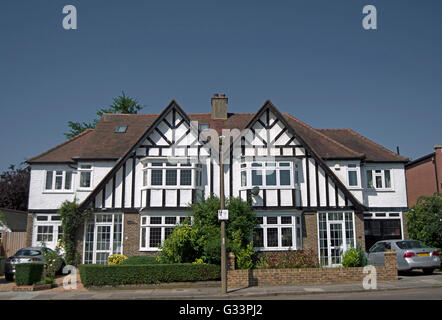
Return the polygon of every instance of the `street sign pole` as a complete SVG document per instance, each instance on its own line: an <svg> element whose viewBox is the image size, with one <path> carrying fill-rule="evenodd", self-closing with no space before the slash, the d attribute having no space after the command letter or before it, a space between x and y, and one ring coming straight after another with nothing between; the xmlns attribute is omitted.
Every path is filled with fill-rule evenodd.
<svg viewBox="0 0 442 320"><path fill-rule="evenodd" d="M227 277L226 254L226 242L225 221L224 218L221 222L221 274L222 294L227 294ZM223 142L223 137L220 137L219 142L220 146L219 150L219 155L220 177L220 209L223 210L225 209L224 188L223 152L222 148Z"/></svg>

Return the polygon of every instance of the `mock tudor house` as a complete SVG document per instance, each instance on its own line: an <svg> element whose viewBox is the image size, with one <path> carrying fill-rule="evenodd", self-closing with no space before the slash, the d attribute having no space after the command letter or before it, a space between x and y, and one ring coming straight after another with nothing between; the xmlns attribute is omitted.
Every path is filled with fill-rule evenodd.
<svg viewBox="0 0 442 320"><path fill-rule="evenodd" d="M215 94L212 100L212 113L187 114L174 100L159 114L105 114L94 129L90 129L28 161L31 167L28 225L29 245L38 245L43 241L50 246L55 246L62 233L60 217L56 213L63 201L77 199L83 208L93 206L94 214L78 235L78 250L81 254L83 263L106 264L109 254L122 253L127 256L155 254L176 225L181 222L190 214L189 205L202 197L220 194L219 152L223 152L225 197L237 197L250 202L258 217L253 239L255 249L265 251L313 249L322 265L339 265L343 251L359 243L365 249L379 239L404 237L403 215L407 210L404 164L409 160L392 152L349 129L314 129L289 114L281 114L269 100L255 113L227 113L227 96Z"/></svg>

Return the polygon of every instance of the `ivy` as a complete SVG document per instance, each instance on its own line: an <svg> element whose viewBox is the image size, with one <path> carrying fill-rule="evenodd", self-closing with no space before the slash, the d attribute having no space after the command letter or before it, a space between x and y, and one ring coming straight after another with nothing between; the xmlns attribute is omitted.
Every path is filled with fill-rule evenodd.
<svg viewBox="0 0 442 320"><path fill-rule="evenodd" d="M63 241L65 252L65 261L67 265L77 265L80 261L80 256L77 251L76 244L76 236L79 229L87 219L91 216L92 212L91 208L81 211L76 199L73 201L64 201L61 206L58 212L61 216L62 221L63 237Z"/></svg>

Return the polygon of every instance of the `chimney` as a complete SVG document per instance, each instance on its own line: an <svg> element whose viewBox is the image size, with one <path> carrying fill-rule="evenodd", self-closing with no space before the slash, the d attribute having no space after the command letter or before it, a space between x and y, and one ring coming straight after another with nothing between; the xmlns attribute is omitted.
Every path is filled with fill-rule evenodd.
<svg viewBox="0 0 442 320"><path fill-rule="evenodd" d="M211 118L214 119L219 119L226 120L227 118L227 105L228 99L225 94L221 94L221 96L217 95L219 94L214 94L214 95L211 100L212 108L212 113Z"/></svg>

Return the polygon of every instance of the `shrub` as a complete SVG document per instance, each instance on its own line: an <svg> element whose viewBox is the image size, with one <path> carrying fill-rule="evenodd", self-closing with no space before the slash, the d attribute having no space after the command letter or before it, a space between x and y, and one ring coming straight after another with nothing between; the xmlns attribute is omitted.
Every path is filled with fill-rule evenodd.
<svg viewBox="0 0 442 320"><path fill-rule="evenodd" d="M61 269L63 263L63 259L60 253L61 247L61 242L59 241L54 251L50 250L45 250L46 246L43 242L43 248L42 252L46 260L46 262L44 266L44 272L45 276L53 279L58 271Z"/></svg>
<svg viewBox="0 0 442 320"><path fill-rule="evenodd" d="M310 249L304 250L291 250L280 252L266 252L261 255L257 264L256 268L263 268L270 269L274 268L278 269L283 268L314 268L318 267L317 257L314 252Z"/></svg>
<svg viewBox="0 0 442 320"><path fill-rule="evenodd" d="M118 265L122 263L126 260L128 259L125 255L121 254L113 254L109 256L108 257L108 265Z"/></svg>
<svg viewBox="0 0 442 320"><path fill-rule="evenodd" d="M253 249L253 242L251 242L244 248L242 247L241 238L241 230L233 231L233 251L235 255L236 261L236 268L241 269L251 269L254 265L252 256L256 253Z"/></svg>
<svg viewBox="0 0 442 320"><path fill-rule="evenodd" d="M51 284L52 287L56 286L56 283L54 279L49 277L45 277L45 278L35 284Z"/></svg>
<svg viewBox="0 0 442 320"><path fill-rule="evenodd" d="M163 264L139 265L121 265L112 266L106 265L79 265L81 281L85 286L101 286L108 285L112 286L130 284L146 284L168 282L201 281L206 280L216 280L220 279L220 267L216 265L202 264L173 264L169 265Z"/></svg>
<svg viewBox="0 0 442 320"><path fill-rule="evenodd" d="M18 285L31 285L40 281L41 281L43 273L44 267L44 263L39 262L35 263L30 263L18 264L15 266L16 270L15 275L15 283Z"/></svg>
<svg viewBox="0 0 442 320"><path fill-rule="evenodd" d="M61 216L62 221L63 237L63 241L65 252L65 261L67 265L77 265L80 260L80 256L77 250L76 236L78 231L83 224L85 220L91 216L92 211L89 207L85 210L80 210L80 206L77 202L77 197L72 201L64 201L61 206L58 212Z"/></svg>
<svg viewBox="0 0 442 320"><path fill-rule="evenodd" d="M220 208L220 201L216 196L212 196L206 199L200 199L191 206L193 218L193 225L178 225L164 243L159 258L163 263L190 263L198 259L203 259L204 262L211 264L220 264L220 250L221 246L220 225L217 212ZM226 252L233 251L233 232L240 231L240 240L241 248L245 249L249 243L252 236L253 228L257 225L256 216L249 203L237 198L229 198L225 206L229 211L229 219L226 223Z"/></svg>
<svg viewBox="0 0 442 320"><path fill-rule="evenodd" d="M359 267L360 265L360 256L358 251L354 248L350 248L343 254L342 259L342 265L345 267Z"/></svg>
<svg viewBox="0 0 442 320"><path fill-rule="evenodd" d="M121 265L143 265L158 264L160 263L157 259L156 257L146 256L133 256L128 258L121 263Z"/></svg>

